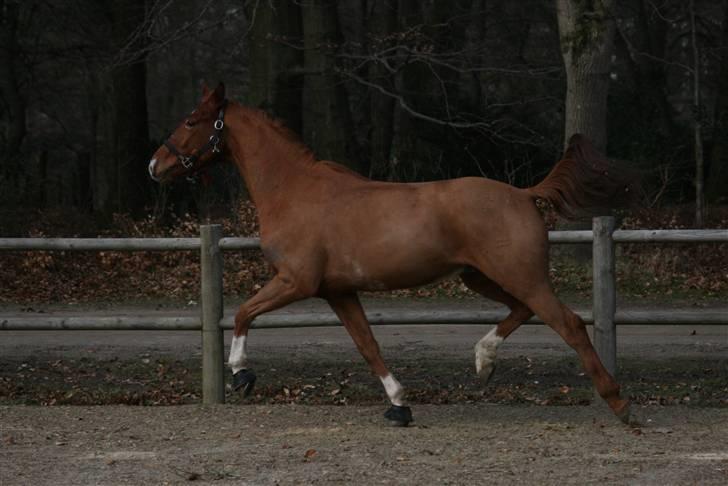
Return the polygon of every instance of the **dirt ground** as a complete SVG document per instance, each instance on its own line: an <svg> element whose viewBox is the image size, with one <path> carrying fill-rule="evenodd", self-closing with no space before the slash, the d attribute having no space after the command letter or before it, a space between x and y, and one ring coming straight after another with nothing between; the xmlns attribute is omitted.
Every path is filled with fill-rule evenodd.
<svg viewBox="0 0 728 486"><path fill-rule="evenodd" d="M0 336L0 484L168 484L194 482L217 484L578 484L728 484L728 328L724 326L623 326L618 331L618 379L632 400L639 426L624 426L600 404L590 405L594 393L574 354L553 332L542 326L524 326L500 347L496 374L486 386L473 373L473 344L492 326L385 326L374 328L388 365L406 388L415 420L407 429L389 427L382 415L387 406L380 384L370 374L342 328L252 330L249 350L259 381L254 395L245 401L229 392L226 406L200 406L199 387L200 347L199 332L3 332Z"/></svg>
<svg viewBox="0 0 728 486"><path fill-rule="evenodd" d="M441 406L425 405L416 408L416 422L406 429L384 426L381 414L383 407L277 405L273 406L83 407L0 407L3 426L0 482L4 485L53 484L169 484L194 482L216 484L613 484L667 485L674 484L725 485L728 481L728 409L702 409L681 407L649 407L639 410L648 423L639 429L626 426L590 407L554 407L466 404Z"/></svg>

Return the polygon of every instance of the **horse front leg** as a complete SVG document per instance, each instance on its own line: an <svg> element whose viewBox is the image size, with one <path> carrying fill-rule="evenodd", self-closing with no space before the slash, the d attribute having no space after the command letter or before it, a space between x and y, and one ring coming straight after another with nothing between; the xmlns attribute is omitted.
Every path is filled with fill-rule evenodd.
<svg viewBox="0 0 728 486"><path fill-rule="evenodd" d="M389 410L385 413L385 417L395 425L406 426L413 420L410 408L404 405L404 389L386 367L382 358L379 346L371 330L370 326L360 302L356 294L346 295L326 298L328 302L351 336L358 349L371 368L372 372L379 377L392 404Z"/></svg>
<svg viewBox="0 0 728 486"><path fill-rule="evenodd" d="M247 367L247 336L250 325L255 317L266 312L282 307L288 304L311 296L313 292L307 290L292 279L278 274L260 290L257 294L241 305L235 317L235 323L228 363L233 374L233 390L243 389L243 395L248 396L253 389L256 379L255 373Z"/></svg>

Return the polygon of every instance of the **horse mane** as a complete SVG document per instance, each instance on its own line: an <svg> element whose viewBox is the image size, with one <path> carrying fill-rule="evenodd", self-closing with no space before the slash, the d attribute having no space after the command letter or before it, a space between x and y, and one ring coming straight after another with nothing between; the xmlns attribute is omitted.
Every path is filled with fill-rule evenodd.
<svg viewBox="0 0 728 486"><path fill-rule="evenodd" d="M300 149L302 153L315 159L315 155L313 151L302 139L296 132L287 127L283 121L274 117L264 110L250 107L245 107L248 115L253 119L272 128L272 129L286 141Z"/></svg>
<svg viewBox="0 0 728 486"><path fill-rule="evenodd" d="M325 160L321 161L317 161L317 165L332 171L343 174L355 177L362 180L368 181L372 180L355 171L341 164L332 161Z"/></svg>
<svg viewBox="0 0 728 486"><path fill-rule="evenodd" d="M302 139L296 132L287 127L283 121L271 115L263 109L248 108L250 115L259 122L263 123L269 126L279 135L285 140L300 149L305 156L310 156L314 161L316 166L338 173L352 176L364 180L371 180L366 177L351 169L339 163L331 161L317 159L313 151Z"/></svg>

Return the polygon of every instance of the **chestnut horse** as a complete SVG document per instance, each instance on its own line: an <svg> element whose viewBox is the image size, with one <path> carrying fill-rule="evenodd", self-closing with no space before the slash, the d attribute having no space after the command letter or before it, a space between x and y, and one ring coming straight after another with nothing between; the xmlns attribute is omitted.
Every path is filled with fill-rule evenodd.
<svg viewBox="0 0 728 486"><path fill-rule="evenodd" d="M279 122L258 111L226 100L222 83L212 92L205 87L201 102L153 156L148 168L151 178L164 182L197 172L211 164L219 152L235 161L259 213L261 249L276 275L237 311L229 360L235 388L250 392L256 375L247 368L247 335L254 317L299 300L315 296L326 300L343 324L367 363L380 379L392 404L385 417L403 426L412 420L410 409L404 405L404 389L387 369L356 292L417 287L456 274L470 290L509 306L511 313L475 345L476 372L486 379L492 374L498 345L534 313L574 348L597 390L617 416L627 421L630 401L620 397L620 387L604 367L590 341L583 321L557 298L549 281L547 229L535 200L544 199L566 217L579 208L602 206L626 192L629 186L607 170L608 163L583 136L574 135L562 160L539 185L523 189L488 179L472 177L425 183L390 183L369 180L333 162L317 160L312 151Z"/></svg>

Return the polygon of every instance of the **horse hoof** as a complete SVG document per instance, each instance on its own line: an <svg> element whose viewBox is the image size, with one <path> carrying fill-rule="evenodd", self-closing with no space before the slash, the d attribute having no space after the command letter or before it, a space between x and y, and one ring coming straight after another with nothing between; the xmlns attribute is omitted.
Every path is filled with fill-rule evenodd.
<svg viewBox="0 0 728 486"><path fill-rule="evenodd" d="M251 370L243 369L233 374L233 380L232 387L234 391L238 391L239 389L243 388L243 397L249 396L253 389L256 381L256 374Z"/></svg>
<svg viewBox="0 0 728 486"><path fill-rule="evenodd" d="M496 364L494 363L488 368L490 369L483 368L478 374L479 377L483 384L483 385L487 385L491 379L493 375L496 368Z"/></svg>
<svg viewBox="0 0 728 486"><path fill-rule="evenodd" d="M631 424L630 419L630 404L629 400L625 400L624 405L618 409L614 411L615 415L625 424L629 425Z"/></svg>
<svg viewBox="0 0 728 486"><path fill-rule="evenodd" d="M406 427L413 420L411 410L409 407L392 405L384 414L385 418L389 420L393 425L397 426Z"/></svg>

